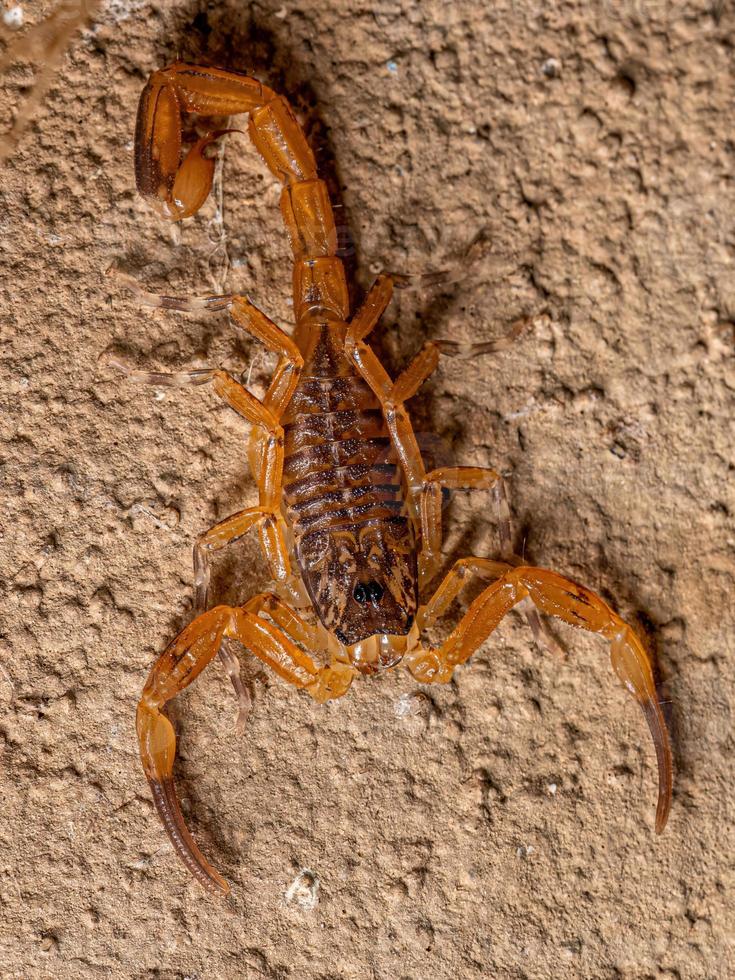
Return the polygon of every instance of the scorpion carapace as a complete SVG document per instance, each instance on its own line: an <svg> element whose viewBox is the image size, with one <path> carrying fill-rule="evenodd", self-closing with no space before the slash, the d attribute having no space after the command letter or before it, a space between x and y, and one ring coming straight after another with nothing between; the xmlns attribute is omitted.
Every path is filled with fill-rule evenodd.
<svg viewBox="0 0 735 980"><path fill-rule="evenodd" d="M282 186L281 207L294 255L294 335L288 336L241 294L192 299L152 298L153 305L182 310L228 310L236 323L279 356L267 394L260 401L221 368L166 374L123 369L133 381L172 385L211 384L217 394L252 425L248 462L259 489L259 503L225 519L200 536L194 547L195 601L199 614L168 647L152 668L138 707L137 727L143 764L161 820L179 857L204 888L226 894L229 886L201 854L184 823L172 783L176 738L163 708L219 654L239 697L241 720L250 700L229 642L234 640L283 678L321 702L344 694L357 674L369 675L403 662L420 683L444 683L482 645L509 610L520 605L539 640L542 632L540 613L603 636L610 643L613 669L643 710L656 748L659 777L656 831L664 830L672 795L671 751L649 656L633 630L595 593L554 572L526 565L512 552L509 510L501 477L491 469L472 467L425 468L405 405L436 367L440 355L480 355L508 347L509 339L464 345L450 340L428 342L396 380L390 378L365 340L390 302L393 284L389 275L379 277L356 314L349 318L348 293L329 197L303 132L286 100L252 77L214 68L177 64L152 74L139 103L135 153L138 190L173 221L195 214L210 192L214 165L204 149L222 133L211 131L197 141L182 161L181 112L207 116L249 113L249 136ZM442 494L444 489L490 491L498 512L500 560L469 557L457 561L426 600L420 599L442 564ZM239 606L207 608L210 555L256 528L274 586ZM421 644L421 632L445 613L470 579L488 582L442 645L432 649Z"/></svg>

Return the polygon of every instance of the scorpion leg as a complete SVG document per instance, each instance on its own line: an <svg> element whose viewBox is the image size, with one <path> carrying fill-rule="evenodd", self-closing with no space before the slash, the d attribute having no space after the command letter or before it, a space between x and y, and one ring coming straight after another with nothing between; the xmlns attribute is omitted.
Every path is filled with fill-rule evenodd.
<svg viewBox="0 0 735 980"><path fill-rule="evenodd" d="M422 548L419 560L421 586L429 581L435 572L439 563L442 537L441 514L442 486L466 489L481 487L493 487L499 511L499 525L502 543L509 548L510 544L509 510L502 480L494 471L468 467L462 468L447 468L427 474L410 420L403 401L398 399L406 392L411 393L419 374L407 380L402 375L394 385L370 347L356 338L360 334L348 332L346 347L348 355L380 401L394 448L401 464L408 487L408 505L412 516L421 529Z"/></svg>
<svg viewBox="0 0 735 980"><path fill-rule="evenodd" d="M672 759L668 733L658 699L651 660L637 635L599 596L584 587L549 570L528 566L513 567L501 562L483 562L474 558L475 567L489 574L501 573L499 577L474 600L458 625L443 644L437 650L419 650L406 656L405 661L414 676L423 683L450 681L455 666L465 662L490 635L510 609L529 597L540 612L604 637L610 642L612 667L625 687L641 706L652 736L657 758L659 785L655 832L661 833L667 821L672 795ZM430 618L444 611L456 592L457 578L449 574L423 613Z"/></svg>
<svg viewBox="0 0 735 980"><path fill-rule="evenodd" d="M423 586L433 578L441 561L442 531L442 488L456 490L491 490L498 514L498 528L502 557L509 561L512 556L511 526L509 505L502 476L492 469L475 467L446 467L434 470L426 474L420 500L422 529L427 529L422 539L422 549L420 555L421 580Z"/></svg>
<svg viewBox="0 0 735 980"><path fill-rule="evenodd" d="M215 312L227 309L235 322L279 356L279 362L263 403L257 400L231 377L229 390L234 392L232 385L238 386L248 402L248 411L257 416L259 406L263 410L264 424L256 424L251 434L249 456L251 471L261 491L261 510L266 509L271 513L270 524L264 520L259 527L263 550L275 579L286 584L289 594L297 595L284 540L284 528L280 505L280 468L277 474L272 472L271 457L273 451L270 436L291 398L303 366L303 357L293 340L244 296L225 294L186 298L149 293L141 289L133 278L115 270L115 274L145 305L183 312ZM136 382L173 385L206 383L210 379L201 372L186 372L170 375L132 370L113 359L112 364ZM203 578L197 574L197 551L195 547L195 574L197 578L196 608L200 612L206 605L205 591L209 576L206 568L202 569ZM222 395L234 409L250 420L255 420L241 408L239 400L236 405L226 393ZM244 532L235 531L234 541ZM265 498L273 505L268 509ZM274 489L266 480L276 484ZM228 542L223 539L220 547Z"/></svg>
<svg viewBox="0 0 735 980"><path fill-rule="evenodd" d="M444 578L429 601L421 607L417 615L417 622L420 629L434 625L438 619L446 614L453 601L457 598L473 576L487 581L496 580L508 571L508 562L498 561L471 556L458 560Z"/></svg>
<svg viewBox="0 0 735 980"><path fill-rule="evenodd" d="M227 310L237 325L262 342L266 348L286 360L294 377L290 381L291 388L295 387L298 380L298 373L303 366L303 358L299 349L293 340L264 313L253 304L247 296L236 294L211 294L199 297L183 297L152 293L142 289L136 279L112 266L108 271L108 275L113 275L145 306L179 312L210 313ZM290 398L290 390L285 397L286 403Z"/></svg>
<svg viewBox="0 0 735 980"><path fill-rule="evenodd" d="M212 382L216 392L231 407L248 421L264 430L263 462L256 476L259 489L259 507L267 513L258 527L261 546L273 578L286 587L292 577L285 537L285 522L280 509L280 500L284 446L283 430L274 413L241 385L225 370L208 368L185 372L165 373L134 370L113 358L109 363L124 373L134 382L169 386L200 385Z"/></svg>
<svg viewBox="0 0 735 980"><path fill-rule="evenodd" d="M277 518L272 509L261 507L251 507L230 516L219 522L198 537L193 548L193 562L195 577L195 609L198 614L205 610L208 603L208 590L210 579L210 569L209 554L218 551L242 538L251 528L262 525L268 521L273 521Z"/></svg>
<svg viewBox="0 0 735 980"><path fill-rule="evenodd" d="M432 580L441 563L442 531L442 489L463 490L490 490L497 510L501 558L507 563L517 565L523 564L522 559L513 553L511 519L508 497L502 475L489 468L463 467L447 467L427 473L420 501L422 529L422 547L419 557L420 580L422 587ZM531 629L537 645L561 660L565 659L565 652L543 623L540 614L528 597L519 604ZM448 575L456 574L461 584L465 582L466 569L461 560ZM473 570L482 577L479 564ZM483 559L471 559L481 563Z"/></svg>
<svg viewBox="0 0 735 980"><path fill-rule="evenodd" d="M533 321L529 316L516 321L505 336L486 342L461 342L443 339L427 341L422 348L395 382L393 396L396 401L405 401L413 397L438 366L440 353L450 357L472 358L482 355L496 353L509 349L524 332Z"/></svg>
<svg viewBox="0 0 735 980"><path fill-rule="evenodd" d="M252 697L249 689L242 680L240 661L230 645L232 641L228 637L224 637L218 653L219 658L231 682L236 696L238 709L235 724L235 730L238 735L242 735L245 730L247 721L252 705Z"/></svg>
<svg viewBox="0 0 735 980"><path fill-rule="evenodd" d="M393 279L388 275L382 274L376 279L367 294L362 304L351 319L348 334L349 341L353 344L364 339L376 326L390 303L393 292Z"/></svg>
<svg viewBox="0 0 735 980"><path fill-rule="evenodd" d="M390 277L384 276L378 278L358 311L349 324L345 341L345 352L363 379L372 390L380 402L395 451L398 457L407 483L409 511L416 523L420 522L419 498L426 474L417 440L402 401L398 401L393 397L395 386L370 346L363 341L377 324L382 314L390 301L393 286ZM407 387L403 384L398 394Z"/></svg>
<svg viewBox="0 0 735 980"><path fill-rule="evenodd" d="M258 615L262 612L269 616L278 627L290 638L310 649L316 648L318 641L318 629L307 622L276 594L272 593L261 593L248 601L243 608L248 612Z"/></svg>
<svg viewBox="0 0 735 980"><path fill-rule="evenodd" d="M426 473L418 446L404 403L415 394L436 368L441 352L451 356L474 356L501 351L510 347L532 321L528 317L515 322L506 336L494 341L469 344L441 340L428 342L393 383L370 348L363 341L376 325L391 299L393 284L389 274L377 279L351 323L347 335L346 346L349 355L382 404L393 443L404 470L409 488L409 506L413 505L413 516L420 523L422 545L419 557L420 587L426 585L435 575L441 560L442 530L441 513L442 489L491 489L498 513L498 529L502 557L513 561L510 509L502 476L489 468L457 467ZM537 644L563 660L564 651L545 628L537 611L530 602L525 602L523 610Z"/></svg>
<svg viewBox="0 0 735 980"><path fill-rule="evenodd" d="M187 626L159 658L149 675L139 703L136 721L142 764L150 785L156 809L177 855L190 872L205 889L216 894L227 894L230 886L202 854L187 828L177 800L173 779L176 739L172 724L163 712L166 703L191 684L216 655L225 639L235 640L289 683L305 689L319 702L345 694L355 674L354 669L339 662L319 669L309 655L299 649L275 626L244 608L220 606L204 613Z"/></svg>
<svg viewBox="0 0 735 980"><path fill-rule="evenodd" d="M276 418L259 400L248 391L228 372L222 369L206 368L173 373L144 371L131 368L116 359L109 359L109 364L126 375L132 382L146 384L171 387L204 385L211 382L217 394L231 407L253 425L261 426L270 432L280 432L280 427Z"/></svg>
<svg viewBox="0 0 735 980"><path fill-rule="evenodd" d="M441 486L461 489L492 488L499 514L499 531L503 556L511 554L510 513L502 479L495 471L469 467L440 470L427 474L423 465L419 448L404 406L437 367L441 352L453 356L473 356L503 350L510 346L525 328L530 320L523 319L516 322L507 336L495 341L470 344L441 340L428 342L393 383L373 352L364 340L377 324L391 299L393 284L391 276L383 275L377 279L349 326L346 341L346 350L357 369L381 402L394 445L403 466L417 516L421 525L424 552L422 582L427 582L435 571L441 546Z"/></svg>
<svg viewBox="0 0 735 980"><path fill-rule="evenodd" d="M381 402L392 441L404 471L409 489L409 504L421 528L422 546L420 557L421 584L426 584L435 573L439 563L442 538L441 511L442 487L457 489L491 489L498 509L501 551L509 557L512 553L509 505L501 476L493 470L474 467L452 467L426 472L416 438L404 403L418 388L432 370L439 353L438 348L426 345L414 372L410 367L393 383L371 348L359 339L359 330L352 331L351 324L346 346L348 353L360 373Z"/></svg>
<svg viewBox="0 0 735 980"><path fill-rule="evenodd" d="M261 341L267 349L279 356L279 361L264 399L264 404L279 420L287 407L295 390L304 363L302 354L293 340L245 297L233 296L230 314L238 325ZM249 456L250 467L256 481L260 479L264 469L266 442L265 433L260 429L254 429L250 437Z"/></svg>
<svg viewBox="0 0 735 980"><path fill-rule="evenodd" d="M134 278L112 267L107 274L112 274L134 293L137 299L146 306L181 312L217 312L228 309L233 320L242 328L264 344L267 349L279 356L279 362L263 403L277 416L281 415L290 400L297 383L303 364L303 357L294 341L250 301L248 297L234 294L215 294L199 297L179 297L163 294L154 294L142 289Z"/></svg>
<svg viewBox="0 0 735 980"><path fill-rule="evenodd" d="M277 519L273 511L260 507L251 507L235 514L219 522L198 537L193 548L193 558L195 593L194 609L197 615L205 611L208 604L208 592L211 572L209 554L218 551L240 539L252 528ZM239 733L243 731L252 700L248 689L243 683L237 658L229 648L225 639L219 651L219 656L233 686L238 703L238 713L236 721L236 729Z"/></svg>
<svg viewBox="0 0 735 980"><path fill-rule="evenodd" d="M426 584L435 574L439 564L442 539L441 517L442 489L491 489L497 510L501 555L508 559L512 557L512 539L509 503L501 475L490 468L464 467L441 468L425 475L420 501L421 524L423 535L420 563L422 584ZM415 395L421 386L437 367L440 353L447 353L451 356L473 356L507 349L529 322L524 319L517 322L507 337L494 342L470 344L462 344L451 341L429 341L392 385L389 401L395 404L402 404Z"/></svg>

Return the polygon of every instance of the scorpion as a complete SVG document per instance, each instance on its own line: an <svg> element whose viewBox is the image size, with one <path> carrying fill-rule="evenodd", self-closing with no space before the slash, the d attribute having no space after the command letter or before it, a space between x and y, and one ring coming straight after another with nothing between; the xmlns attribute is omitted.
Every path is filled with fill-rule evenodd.
<svg viewBox="0 0 735 980"><path fill-rule="evenodd" d="M655 746L658 770L656 833L664 830L672 799L672 754L649 655L635 631L593 591L553 571L528 565L513 553L509 504L501 475L488 467L450 466L427 470L405 405L437 367L441 355L471 357L503 350L521 330L522 323L498 341L468 343L430 339L394 381L367 342L391 300L395 277L381 273L352 317L345 270L337 249L337 235L330 197L302 128L286 98L246 73L176 62L151 74L140 98L135 135L136 185L141 194L163 218L176 222L196 214L212 190L215 162L207 147L230 130L209 130L182 153L183 113L212 117L247 113L250 139L282 186L280 206L293 253L294 335L287 334L243 295L212 295L201 298L149 297L151 305L183 311L228 311L235 323L278 357L265 397L258 399L224 369L210 368L165 374L142 371L115 363L133 381L158 385L207 385L251 425L247 461L258 488L258 503L220 521L198 537L193 549L196 616L155 661L138 703L136 725L142 763L157 811L176 854L199 883L212 894L227 895L230 885L204 857L185 824L173 782L177 738L164 707L219 656L236 691L240 727L251 702L231 643L238 644L282 678L320 703L343 696L358 675L367 677L404 665L420 684L445 683L482 646L512 607L520 606L539 641L542 636L541 613L606 638L614 672L642 709ZM442 567L442 503L444 490L489 490L498 516L499 558L467 557L459 559L421 601ZM240 606L208 605L211 557L249 532L256 530L273 585ZM484 586L444 641L433 648L422 643L422 633L439 620L472 580Z"/></svg>

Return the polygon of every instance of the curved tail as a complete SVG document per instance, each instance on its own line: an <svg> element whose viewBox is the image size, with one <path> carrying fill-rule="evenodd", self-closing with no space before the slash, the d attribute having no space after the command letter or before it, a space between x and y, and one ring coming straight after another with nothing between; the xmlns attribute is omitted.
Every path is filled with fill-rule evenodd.
<svg viewBox="0 0 735 980"><path fill-rule="evenodd" d="M315 159L302 129L286 99L251 77L227 70L177 63L152 74L141 96L138 110L135 139L135 164L137 189L163 217L176 222L197 212L210 193L214 172L214 161L206 152L208 145L229 130L211 131L197 141L182 160L182 112L193 112L207 116L250 115L248 130L252 141L271 171L283 186L280 204L294 256L294 310L297 323L314 314L345 321L349 315L349 297L343 264L337 256L337 235L332 208L325 183L318 178Z"/></svg>

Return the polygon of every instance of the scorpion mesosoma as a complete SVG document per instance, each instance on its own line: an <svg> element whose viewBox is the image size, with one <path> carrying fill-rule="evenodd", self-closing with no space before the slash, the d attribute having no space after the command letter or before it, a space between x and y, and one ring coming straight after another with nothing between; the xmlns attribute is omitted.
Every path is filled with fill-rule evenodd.
<svg viewBox="0 0 735 980"><path fill-rule="evenodd" d="M655 745L659 780L656 832L666 825L672 794L672 755L648 654L634 631L596 593L552 571L526 565L512 553L509 509L501 476L488 468L454 466L426 471L405 405L437 366L440 354L472 356L502 349L510 340L464 344L448 340L429 341L395 381L390 378L366 341L392 298L393 280L380 275L352 319L330 200L307 140L286 99L251 77L232 71L178 63L151 75L140 99L134 145L138 191L165 217L173 222L195 214L210 193L215 163L205 151L223 132L210 131L197 140L182 160L182 112L213 116L249 113L249 136L282 187L280 205L294 255L293 283L295 331L290 337L242 295L211 296L195 300L148 297L154 305L177 310L228 310L236 323L279 357L266 397L259 400L224 370L216 368L169 374L136 371L117 364L132 380L161 385L211 385L217 394L252 425L248 456L260 502L221 521L199 537L194 547L196 618L175 638L153 666L137 709L137 729L143 766L160 817L177 855L203 887L225 895L230 886L201 853L185 824L174 789L175 732L163 710L219 653L239 698L241 721L250 699L229 641L236 641L285 680L322 702L344 695L358 674L367 676L405 664L419 683L446 683L485 641L510 609L520 604L539 639L542 613L608 639L615 673L642 708ZM419 599L442 565L442 494L444 489L490 490L497 508L501 561L469 556L456 562L426 602ZM275 587L236 607L207 607L210 556L255 528ZM488 582L445 641L433 649L421 645L421 631L441 617L472 578Z"/></svg>

